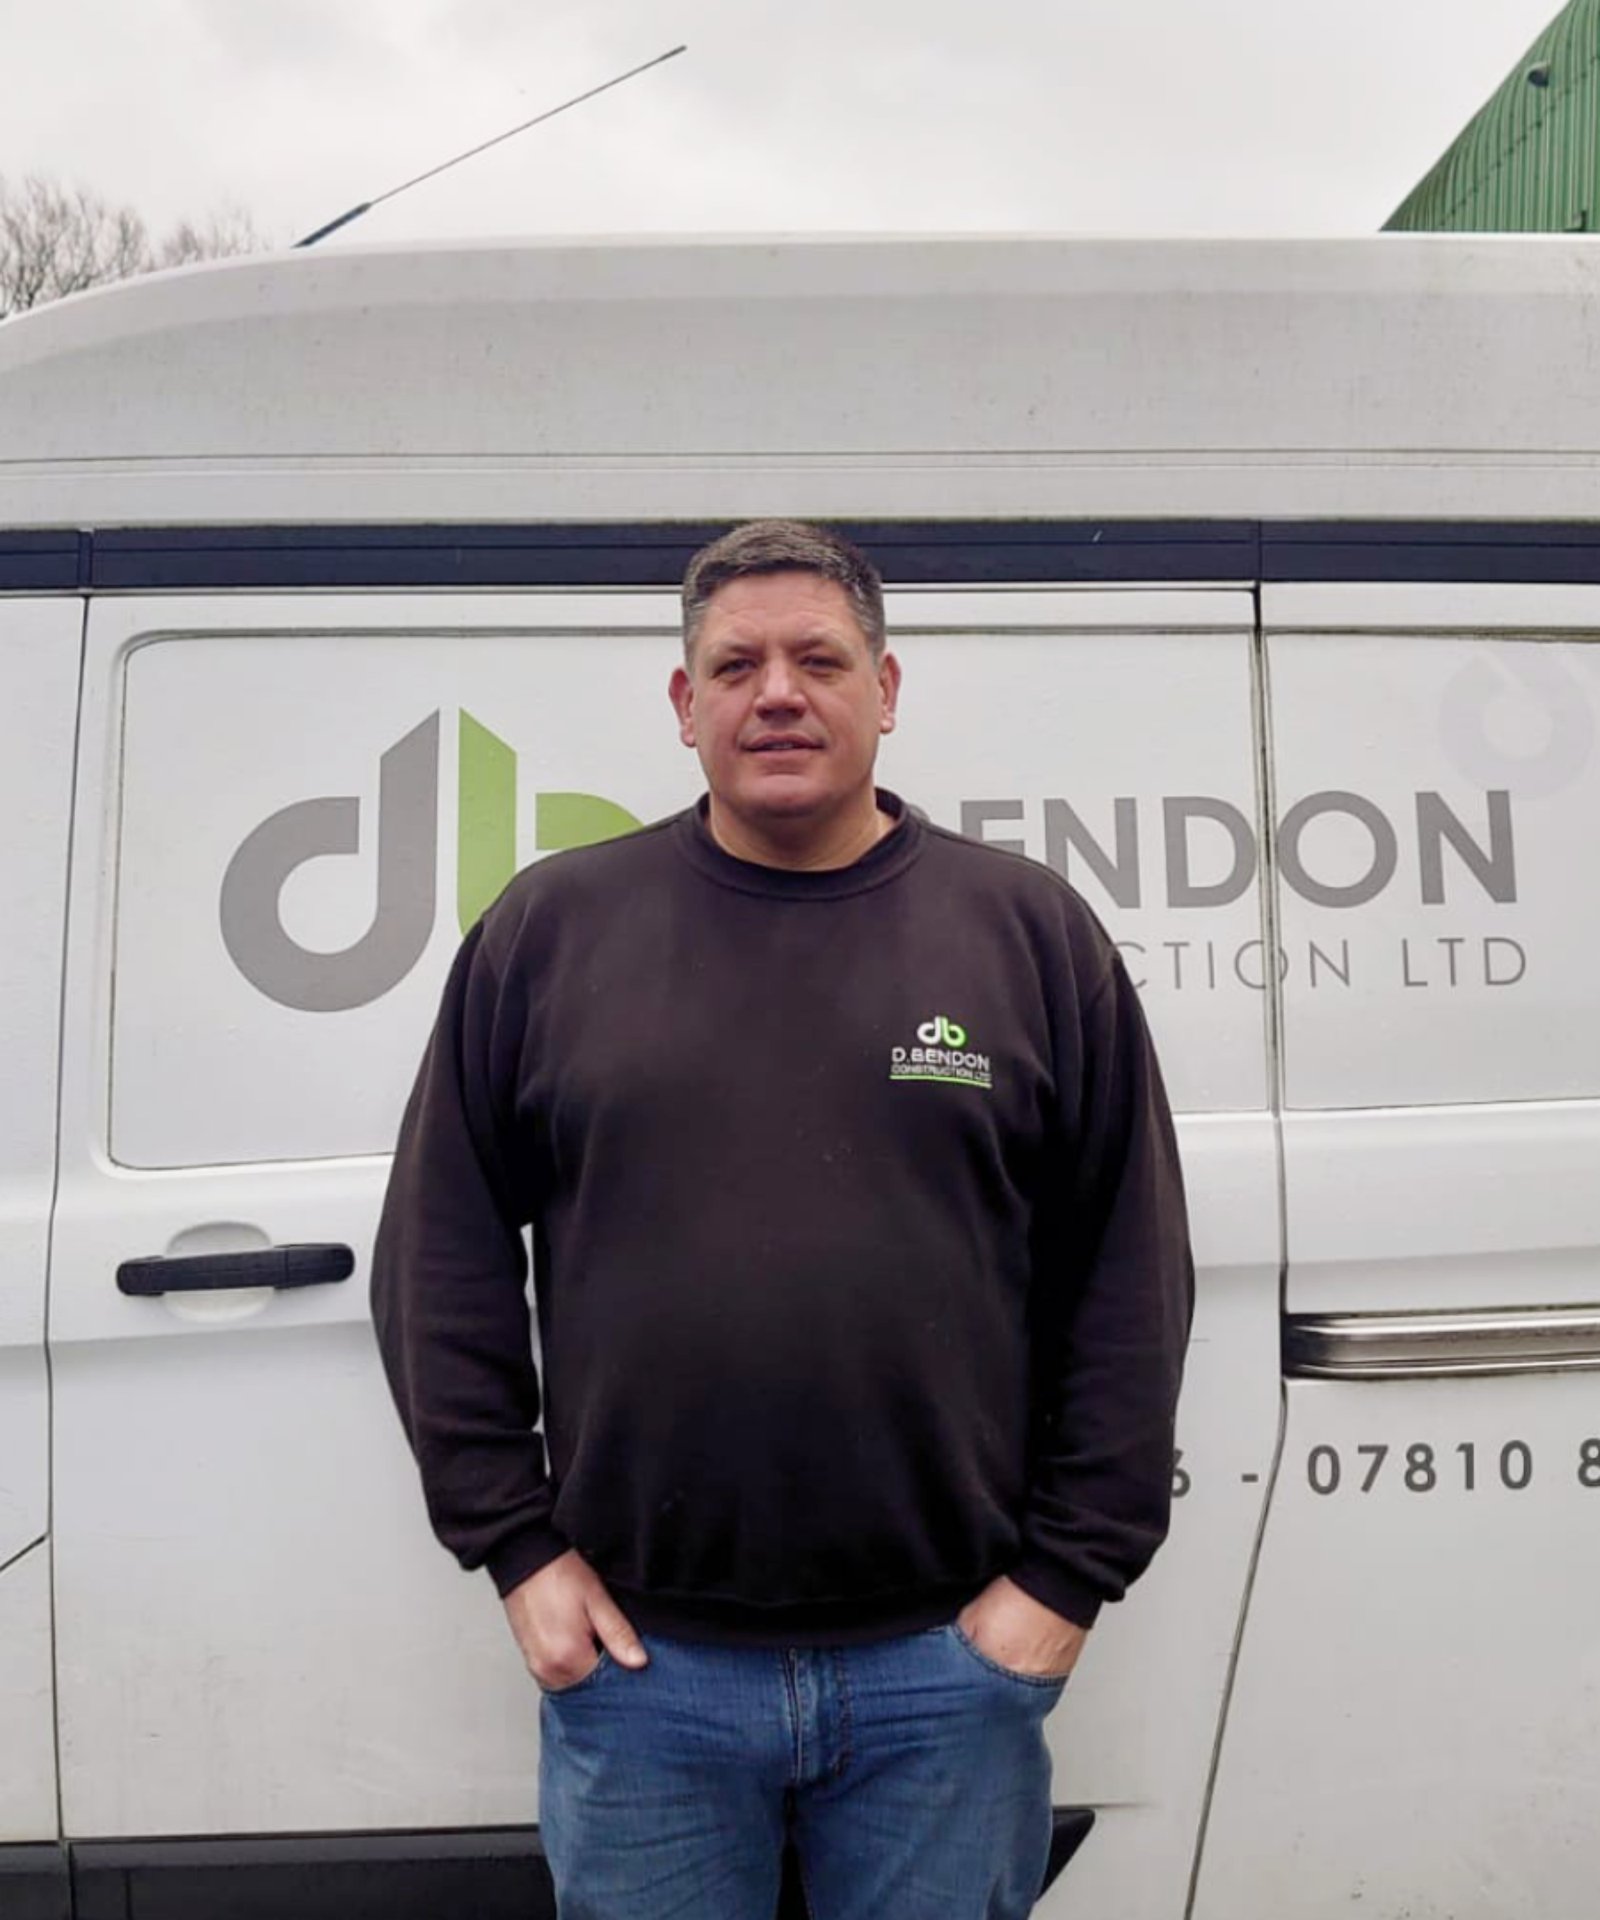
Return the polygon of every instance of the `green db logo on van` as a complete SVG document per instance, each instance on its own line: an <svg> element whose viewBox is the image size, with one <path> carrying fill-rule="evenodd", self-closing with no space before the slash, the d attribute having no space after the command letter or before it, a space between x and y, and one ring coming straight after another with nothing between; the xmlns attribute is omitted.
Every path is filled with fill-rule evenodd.
<svg viewBox="0 0 1600 1920"><path fill-rule="evenodd" d="M381 755L376 840L376 901L371 925L354 943L337 951L309 950L283 924L280 898L291 875L311 860L362 852L361 803L353 796L322 797L294 802L252 829L228 862L218 903L223 946L239 970L263 995L285 1006L308 1012L340 1012L371 1004L401 982L418 963L435 928L438 904L439 711L435 712ZM456 856L456 912L464 934L517 871L517 757L512 748L463 709L459 712ZM535 849L552 852L612 838L641 824L629 811L595 794L542 791L535 796Z"/></svg>

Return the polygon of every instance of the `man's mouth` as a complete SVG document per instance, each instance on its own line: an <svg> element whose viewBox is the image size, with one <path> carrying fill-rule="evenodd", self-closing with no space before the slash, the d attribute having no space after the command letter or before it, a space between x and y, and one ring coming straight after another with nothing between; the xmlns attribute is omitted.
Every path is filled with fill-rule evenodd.
<svg viewBox="0 0 1600 1920"><path fill-rule="evenodd" d="M756 741L746 751L764 754L776 754L814 751L818 749L819 743L810 740L797 738L776 738Z"/></svg>

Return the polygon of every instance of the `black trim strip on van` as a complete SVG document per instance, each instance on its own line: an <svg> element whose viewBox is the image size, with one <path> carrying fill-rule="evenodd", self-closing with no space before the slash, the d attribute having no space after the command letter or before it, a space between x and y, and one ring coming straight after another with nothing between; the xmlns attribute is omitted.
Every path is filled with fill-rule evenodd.
<svg viewBox="0 0 1600 1920"><path fill-rule="evenodd" d="M1260 523L1262 581L1473 583L1583 583L1600 581L1600 525L1588 522L1514 523L1460 522L1302 522Z"/></svg>
<svg viewBox="0 0 1600 1920"><path fill-rule="evenodd" d="M554 1892L535 1827L486 1830L193 1839L78 1841L62 1844L0 1845L0 1911L6 1920L185 1920L224 1915L229 1920L346 1920L354 1913L382 1913L386 1920L438 1920L445 1915L471 1915L473 1920L555 1920ZM1093 1828L1095 1814L1088 1808L1056 1808L1052 1816L1052 1837L1045 1886L1051 1885ZM806 1910L793 1858L788 1856L775 1920L806 1920Z"/></svg>
<svg viewBox="0 0 1600 1920"><path fill-rule="evenodd" d="M88 585L90 536L71 530L0 533L0 589L11 591L69 591Z"/></svg>
<svg viewBox="0 0 1600 1920"><path fill-rule="evenodd" d="M473 1915L475 1920L554 1920L555 1906L549 1874L533 1828L471 1832L70 1842L63 1850L69 1857L73 1920L197 1920L197 1916L227 1916L227 1920L343 1920L350 1914L381 1913L393 1920L435 1920L438 1915Z"/></svg>
<svg viewBox="0 0 1600 1920"><path fill-rule="evenodd" d="M1286 1316L1283 1333L1283 1368L1288 1377L1325 1380L1385 1380L1600 1369L1600 1306L1339 1315L1293 1314Z"/></svg>
<svg viewBox="0 0 1600 1920"><path fill-rule="evenodd" d="M620 524L112 529L93 534L89 584L94 588L119 591L232 587L675 587L693 553L731 522ZM1028 581L1093 582L1254 579L1258 556L1256 528L1247 522L849 522L844 529L871 553L887 579L897 584Z"/></svg>
<svg viewBox="0 0 1600 1920"><path fill-rule="evenodd" d="M873 555L891 584L1365 581L1577 583L1600 581L1600 525L1573 522L937 521L841 522ZM691 553L727 522L617 524L341 525L71 529L0 533L0 591L110 590L127 592L219 588L598 587L614 589L676 585Z"/></svg>
<svg viewBox="0 0 1600 1920"><path fill-rule="evenodd" d="M67 1849L51 1844L0 1845L0 1913L7 1920L71 1920L71 1893Z"/></svg>
<svg viewBox="0 0 1600 1920"><path fill-rule="evenodd" d="M890 584L1221 582L1291 581L1600 583L1600 525L1574 522L934 521L841 522L874 557ZM0 533L0 591L156 591L235 588L588 587L619 589L676 585L691 553L727 522L614 524L360 525L123 528Z"/></svg>

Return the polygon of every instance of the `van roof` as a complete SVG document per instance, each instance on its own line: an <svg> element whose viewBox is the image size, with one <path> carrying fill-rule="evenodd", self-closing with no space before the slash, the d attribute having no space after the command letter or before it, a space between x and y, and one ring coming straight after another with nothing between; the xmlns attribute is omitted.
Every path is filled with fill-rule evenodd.
<svg viewBox="0 0 1600 1920"><path fill-rule="evenodd" d="M1584 515L1600 514L1600 382L1595 377L1600 259L1589 239L1385 236L1334 242L1113 241L1034 238L614 241L336 248L260 256L151 276L74 298L0 324L0 528L176 522L700 518L779 510L855 517L953 513Z"/></svg>

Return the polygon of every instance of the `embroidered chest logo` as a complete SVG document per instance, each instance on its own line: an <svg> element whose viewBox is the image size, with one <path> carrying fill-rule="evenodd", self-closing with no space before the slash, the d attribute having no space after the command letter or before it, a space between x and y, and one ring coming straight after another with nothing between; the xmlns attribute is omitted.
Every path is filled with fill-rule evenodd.
<svg viewBox="0 0 1600 1920"><path fill-rule="evenodd" d="M992 1089L991 1060L986 1054L968 1049L968 1031L945 1014L937 1014L915 1028L916 1045L892 1047L890 1055L889 1079L899 1082L927 1082L969 1086L985 1090Z"/></svg>

